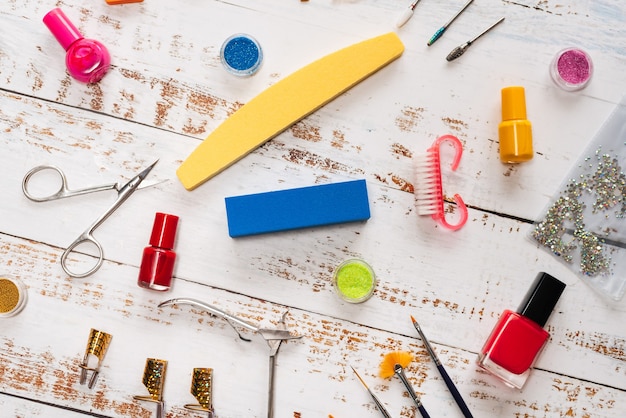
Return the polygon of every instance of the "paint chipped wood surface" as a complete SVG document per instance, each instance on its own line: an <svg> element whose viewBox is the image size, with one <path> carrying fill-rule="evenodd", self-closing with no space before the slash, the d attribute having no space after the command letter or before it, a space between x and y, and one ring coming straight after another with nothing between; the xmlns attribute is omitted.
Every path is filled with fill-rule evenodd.
<svg viewBox="0 0 626 418"><path fill-rule="evenodd" d="M29 289L29 303L20 315L0 322L0 417L66 416L152 417L152 405L134 401L132 396L145 394L141 378L147 356L169 360L164 396L168 418L200 416L182 408L194 400L188 391L193 367L214 367L214 402L218 418L266 417L268 348L261 339L243 343L224 321L185 307L159 309L156 304L168 298L193 296L263 326L273 326L288 309L287 325L305 338L281 346L276 369L276 417L375 417L379 414L349 367L354 366L395 416L417 416L399 381L376 377L382 355L396 349L412 351L416 358L406 372L433 417L462 416L409 321L410 315L416 316L476 417L626 417L626 304L609 305L559 262L527 240L530 222L541 213L586 145L626 90L626 7L621 0L475 2L436 44L426 48L426 40L459 8L458 2L422 0L410 22L398 32L407 49L400 59L298 123L193 192L184 191L174 174L181 161L221 122L260 91L314 59L357 41L389 31L406 3L393 0L151 1L120 6L29 1L1 3L0 16L4 34L0 40L0 145L4 173L0 180L0 273L22 277ZM368 222L238 239L228 238L223 197L358 178L367 179L373 217ZM569 284L547 327L552 336L523 391L509 389L475 367L476 356L502 309L515 308L537 271L547 271ZM87 279L66 278L57 262L64 248L111 203L115 196L104 193L42 204L27 201L19 186L27 170L44 163L62 166L73 188L127 179L159 157L152 179L170 181L137 193L95 232L107 255L102 269ZM466 149L458 171L443 176L448 194L459 193L470 207L470 218L464 229L452 234L414 213L411 158L447 132L459 136ZM113 69L99 84L85 85L72 80L63 67L63 52L40 20L53 6L61 6L86 36L102 40L113 54ZM170 293L149 292L136 286L137 270L156 210L179 215L176 280ZM499 89L508 85L525 85L529 117L535 133L535 159L513 167L498 162ZM371 262L380 279L374 298L361 305L344 304L332 293L331 276L335 265L353 255ZM590 85L580 93L565 93L552 86L547 69L554 52L574 44L590 52L597 70ZM219 66L218 51L223 40L234 32L252 33L264 47L265 59L259 74L247 79L234 79ZM79 366L91 327L114 335L94 390L78 384ZM506 21L453 63L445 62L446 54L504 15Z"/></svg>

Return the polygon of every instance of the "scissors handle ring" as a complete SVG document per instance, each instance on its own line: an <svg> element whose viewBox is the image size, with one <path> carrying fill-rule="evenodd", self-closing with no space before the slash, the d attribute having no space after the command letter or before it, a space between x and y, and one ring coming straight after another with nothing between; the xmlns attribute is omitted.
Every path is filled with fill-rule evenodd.
<svg viewBox="0 0 626 418"><path fill-rule="evenodd" d="M80 235L72 244L70 244L61 256L60 263L65 273L74 278L84 278L96 272L100 268L103 263L104 255L103 249L100 243L92 236L90 232L86 232ZM95 245L98 251L98 258L94 266L85 272L80 273L70 270L67 264L67 259L70 253L72 253L76 247L87 242L89 242Z"/></svg>
<svg viewBox="0 0 626 418"><path fill-rule="evenodd" d="M22 183L22 190L25 196L29 199L36 202L43 202L55 200L107 190L117 190L119 193L119 187L118 183L107 184L103 185L71 190L68 186L67 178L61 169L52 165L40 165L27 172ZM45 170L51 170L57 173L61 180L61 185L57 191L47 196L35 196L28 191L28 184L33 175Z"/></svg>
<svg viewBox="0 0 626 418"><path fill-rule="evenodd" d="M24 194L29 200L37 202L43 202L57 199L65 197L69 192L67 185L67 180L65 175L60 168L52 165L41 165L36 167L35 167L26 173L22 183L22 190ZM61 185L56 192L48 196L38 197L31 194L28 190L28 184L32 176L44 170L51 170L56 172L61 177Z"/></svg>

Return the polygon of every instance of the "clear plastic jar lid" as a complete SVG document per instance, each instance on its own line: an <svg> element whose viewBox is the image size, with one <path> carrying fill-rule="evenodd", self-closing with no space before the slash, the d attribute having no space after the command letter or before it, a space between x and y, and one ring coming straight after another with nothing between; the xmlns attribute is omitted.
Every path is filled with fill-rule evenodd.
<svg viewBox="0 0 626 418"><path fill-rule="evenodd" d="M0 318L7 317L11 317L18 314L25 306L27 299L27 289L24 283L19 279L5 275L0 275Z"/></svg>
<svg viewBox="0 0 626 418"><path fill-rule="evenodd" d="M349 259L340 264L335 270L333 278L333 284L338 295L344 300L351 303L360 303L369 299L373 294L376 284L376 277L372 268L365 261L358 259Z"/></svg>

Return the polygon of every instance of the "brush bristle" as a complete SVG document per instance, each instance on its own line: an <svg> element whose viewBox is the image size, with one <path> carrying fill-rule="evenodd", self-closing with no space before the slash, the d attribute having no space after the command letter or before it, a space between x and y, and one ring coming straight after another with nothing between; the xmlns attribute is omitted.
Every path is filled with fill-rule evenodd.
<svg viewBox="0 0 626 418"><path fill-rule="evenodd" d="M414 191L416 203L416 209L419 215L431 215L437 213L442 202L442 192L441 177L438 159L435 151L428 150L425 154L414 156L414 173L415 177L414 186Z"/></svg>
<svg viewBox="0 0 626 418"><path fill-rule="evenodd" d="M404 370L413 360L413 356L411 353L403 351L394 351L386 354L381 363L379 369L379 373L380 377L385 378L392 377L395 373L395 367L398 363Z"/></svg>

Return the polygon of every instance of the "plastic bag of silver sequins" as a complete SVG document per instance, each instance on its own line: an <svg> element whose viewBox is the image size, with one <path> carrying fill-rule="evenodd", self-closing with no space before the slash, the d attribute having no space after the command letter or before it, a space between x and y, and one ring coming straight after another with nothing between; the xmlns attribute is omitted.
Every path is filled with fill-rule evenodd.
<svg viewBox="0 0 626 418"><path fill-rule="evenodd" d="M559 191L530 231L529 237L542 247L556 256L596 291L616 301L620 301L626 292L626 98L625 95L593 138L588 147L571 170Z"/></svg>

